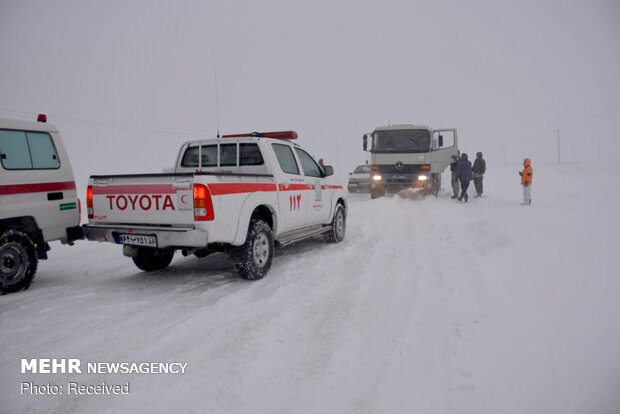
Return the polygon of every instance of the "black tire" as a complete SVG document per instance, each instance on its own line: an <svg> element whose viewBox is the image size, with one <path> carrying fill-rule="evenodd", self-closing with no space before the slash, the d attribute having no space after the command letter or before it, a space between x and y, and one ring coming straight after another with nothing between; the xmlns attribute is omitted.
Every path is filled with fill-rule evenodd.
<svg viewBox="0 0 620 414"><path fill-rule="evenodd" d="M344 239L346 231L346 215L344 207L342 204L337 204L333 219L330 225L330 230L324 235L325 241L332 243L339 243Z"/></svg>
<svg viewBox="0 0 620 414"><path fill-rule="evenodd" d="M132 257L134 264L140 269L147 272L161 270L167 267L172 261L174 254L174 250L150 248L139 248L136 256Z"/></svg>
<svg viewBox="0 0 620 414"><path fill-rule="evenodd" d="M8 230L0 236L0 291L3 293L9 293L27 289L31 284L36 273L38 261L34 244L26 234L16 230Z"/></svg>
<svg viewBox="0 0 620 414"><path fill-rule="evenodd" d="M246 242L240 247L234 250L232 257L235 264L235 268L239 276L244 279L251 280L255 280L262 279L269 271L272 263L274 251L274 243L272 231L268 224L262 220L256 219L250 221Z"/></svg>

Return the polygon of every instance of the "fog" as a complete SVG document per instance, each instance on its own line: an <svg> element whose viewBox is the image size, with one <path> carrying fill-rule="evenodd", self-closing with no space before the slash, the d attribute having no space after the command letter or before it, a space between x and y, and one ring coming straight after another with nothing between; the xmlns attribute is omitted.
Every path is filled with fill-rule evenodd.
<svg viewBox="0 0 620 414"><path fill-rule="evenodd" d="M155 172L173 165L179 145L184 141L224 133L294 129L300 134L299 143L345 173L369 157L362 150L361 135L380 125L406 123L458 128L461 151L472 153L483 151L488 163L517 163L529 155L535 164L557 162L557 128L561 129L562 162L613 162L619 149L614 120L620 118L620 3L616 1L383 1L379 2L291 1L230 2L220 1L0 1L0 117L34 119L34 114L45 113L63 134L80 185L93 173Z"/></svg>

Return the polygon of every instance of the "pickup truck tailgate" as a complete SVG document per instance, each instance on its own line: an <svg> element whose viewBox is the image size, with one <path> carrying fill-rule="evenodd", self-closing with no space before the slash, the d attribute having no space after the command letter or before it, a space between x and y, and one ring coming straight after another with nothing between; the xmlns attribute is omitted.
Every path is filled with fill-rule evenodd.
<svg viewBox="0 0 620 414"><path fill-rule="evenodd" d="M89 185L92 190L93 208L92 215L89 221L94 224L168 225L178 227L194 227L193 198L193 174L149 174L140 175L92 176Z"/></svg>

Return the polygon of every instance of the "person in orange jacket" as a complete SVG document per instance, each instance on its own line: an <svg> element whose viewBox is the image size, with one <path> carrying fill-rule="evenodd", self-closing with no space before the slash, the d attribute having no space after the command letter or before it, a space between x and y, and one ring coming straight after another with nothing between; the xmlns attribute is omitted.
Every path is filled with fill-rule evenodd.
<svg viewBox="0 0 620 414"><path fill-rule="evenodd" d="M531 161L529 158L525 158L523 164L524 168L519 174L521 177L521 184L523 188L523 201L522 205L531 205L531 190L533 174L533 170L531 165Z"/></svg>

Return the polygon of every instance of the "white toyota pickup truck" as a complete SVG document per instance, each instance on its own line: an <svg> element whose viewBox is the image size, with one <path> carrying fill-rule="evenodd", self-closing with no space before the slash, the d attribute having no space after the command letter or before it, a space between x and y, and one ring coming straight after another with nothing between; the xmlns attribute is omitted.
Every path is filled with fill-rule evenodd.
<svg viewBox="0 0 620 414"><path fill-rule="evenodd" d="M160 270L169 265L176 250L202 257L214 252L226 252L232 257L236 270L242 278L254 280L264 277L270 269L275 245L285 245L314 235L323 235L327 241L339 243L345 237L347 206L343 187L333 180L332 166L321 167L304 149L290 141L298 137L294 131L225 135L218 139L185 142L179 151L174 172L158 174L91 176L87 192L88 223L82 227L87 240L123 244L123 254L132 258L137 267L145 271Z"/></svg>

